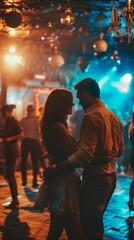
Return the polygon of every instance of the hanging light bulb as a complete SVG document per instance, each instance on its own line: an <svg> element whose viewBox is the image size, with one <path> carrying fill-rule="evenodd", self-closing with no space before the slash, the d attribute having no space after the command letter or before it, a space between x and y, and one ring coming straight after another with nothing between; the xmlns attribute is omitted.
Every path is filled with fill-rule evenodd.
<svg viewBox="0 0 134 240"><path fill-rule="evenodd" d="M60 20L62 24L68 25L68 26L73 24L75 21L75 16L72 12L72 9L68 7L67 9L66 7L65 13L62 15Z"/></svg>
<svg viewBox="0 0 134 240"><path fill-rule="evenodd" d="M96 41L95 42L93 46L93 48L94 48L96 52L105 52L107 50L108 46L106 41L102 39L100 39Z"/></svg>
<svg viewBox="0 0 134 240"><path fill-rule="evenodd" d="M94 50L97 52L106 52L108 47L107 43L104 39L103 41L103 37L104 33L102 32L99 34L99 38L101 38L96 41L95 42L93 45Z"/></svg>
<svg viewBox="0 0 134 240"><path fill-rule="evenodd" d="M54 46L54 54L52 55L48 58L48 62L51 66L51 67L55 68L59 68L63 66L64 64L64 60L63 56L59 53L58 52L58 47L56 46Z"/></svg>

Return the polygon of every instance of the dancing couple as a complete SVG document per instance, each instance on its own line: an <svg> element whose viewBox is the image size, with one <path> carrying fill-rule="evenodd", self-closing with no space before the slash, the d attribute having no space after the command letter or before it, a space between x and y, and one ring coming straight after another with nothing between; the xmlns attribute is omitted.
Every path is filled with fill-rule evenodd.
<svg viewBox="0 0 134 240"><path fill-rule="evenodd" d="M41 127L42 142L48 152L50 161L50 167L47 168L44 174L44 179L47 186L50 214L50 226L47 238L47 240L59 240L64 228L69 240L102 240L104 232L103 221L103 215L110 200L116 185L115 162L115 158L121 156L124 150L124 144L122 136L122 126L120 121L116 115L108 109L100 99L100 89L98 84L93 78L88 78L79 82L75 87L80 104L84 111L84 115L81 127L80 136L78 143L72 138L68 123L68 116L72 113L74 104L72 92L64 88L54 89L48 96L44 108ZM82 168L82 182L79 174L76 170L76 168Z"/></svg>

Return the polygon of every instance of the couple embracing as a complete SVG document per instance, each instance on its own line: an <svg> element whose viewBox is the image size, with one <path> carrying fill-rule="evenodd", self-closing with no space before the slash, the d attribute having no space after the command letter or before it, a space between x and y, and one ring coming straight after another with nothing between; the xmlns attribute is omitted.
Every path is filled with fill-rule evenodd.
<svg viewBox="0 0 134 240"><path fill-rule="evenodd" d="M115 158L121 156L124 150L124 145L122 135L122 126L116 115L110 111L100 99L100 89L98 84L93 78L86 78L74 86L77 93L77 97L84 111L84 115L81 127L80 138L77 144L72 137L68 125L68 116L72 113L72 109L74 105L72 92L66 89L61 88L53 90L48 96L45 104L41 127L42 142L48 152L52 167L46 169L44 178L48 186L50 215L50 226L47 240L59 240L64 228L69 240L102 240L104 232L103 223L103 215L105 211L116 185L115 162ZM82 183L79 175L75 169L77 168L82 168Z"/></svg>

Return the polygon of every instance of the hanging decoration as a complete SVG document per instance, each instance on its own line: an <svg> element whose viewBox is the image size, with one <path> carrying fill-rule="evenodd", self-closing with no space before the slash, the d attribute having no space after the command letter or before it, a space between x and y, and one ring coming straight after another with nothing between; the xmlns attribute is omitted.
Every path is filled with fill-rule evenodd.
<svg viewBox="0 0 134 240"><path fill-rule="evenodd" d="M8 12L5 14L5 22L8 27L12 28L16 28L21 25L22 19L21 13L17 10L12 10Z"/></svg>
<svg viewBox="0 0 134 240"><path fill-rule="evenodd" d="M132 5L132 0L127 0L127 7L126 7L122 9L118 9L120 8L116 7L116 1L112 8L111 16L112 15L110 26L108 30L110 33L111 31L111 35L117 38L120 38L120 41L123 42L123 37L127 37L127 43L130 43L133 36L133 22L132 22L134 18L134 9ZM126 23L124 25L124 21L123 22L121 18L123 18L123 21L124 19Z"/></svg>
<svg viewBox="0 0 134 240"><path fill-rule="evenodd" d="M60 21L61 23L67 25L68 26L72 25L75 21L75 16L72 12L72 9L69 7L65 9L65 13L63 14L62 15Z"/></svg>
<svg viewBox="0 0 134 240"><path fill-rule="evenodd" d="M89 63L90 63L88 58L86 57L82 57L77 60L77 64L82 71L85 72L85 71L89 65Z"/></svg>
<svg viewBox="0 0 134 240"><path fill-rule="evenodd" d="M100 26L101 31L99 35L99 39L95 41L95 43L93 45L94 50L98 53L106 52L108 47L108 46L107 42L103 39L104 34L102 30L102 27Z"/></svg>
<svg viewBox="0 0 134 240"><path fill-rule="evenodd" d="M87 49L86 43L84 40L82 43L82 56L78 58L77 63L77 64L82 71L84 72L88 71L89 67L90 69L90 64L89 57L86 52L86 47Z"/></svg>
<svg viewBox="0 0 134 240"><path fill-rule="evenodd" d="M51 67L55 68L59 68L63 66L64 64L64 59L62 55L58 52L58 46L56 45L54 45L53 50L54 53L50 56L49 55L48 62L51 66Z"/></svg>
<svg viewBox="0 0 134 240"><path fill-rule="evenodd" d="M106 52L106 51L108 47L107 42L105 40L101 39L100 39L96 41L95 42L93 46L94 50L97 52Z"/></svg>

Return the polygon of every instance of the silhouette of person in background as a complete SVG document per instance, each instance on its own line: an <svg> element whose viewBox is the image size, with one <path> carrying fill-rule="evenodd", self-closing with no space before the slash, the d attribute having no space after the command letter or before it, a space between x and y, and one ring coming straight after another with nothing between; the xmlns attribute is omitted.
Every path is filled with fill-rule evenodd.
<svg viewBox="0 0 134 240"><path fill-rule="evenodd" d="M6 172L7 178L9 185L11 193L12 198L12 202L7 206L5 208L9 209L13 209L19 206L19 202L17 198L18 193L17 188L17 183L15 177L15 168L17 159L19 156L19 150L18 141L22 136L22 130L20 125L17 119L14 118L13 114L13 110L15 106L7 104L6 104L2 106L1 110L2 114L5 119L5 123L3 131L3 132L4 152L6 164Z"/></svg>
<svg viewBox="0 0 134 240"><path fill-rule="evenodd" d="M5 123L5 119L2 115L1 110L0 113L0 137L1 139L0 144L0 174L2 174L5 179L6 180L7 180L6 173L5 159L4 152L4 145L3 138L2 139L1 137L3 137L3 132L4 127Z"/></svg>
<svg viewBox="0 0 134 240"><path fill-rule="evenodd" d="M132 113L131 123L129 127L129 130L128 131L131 144L130 160L130 165L132 169L133 173L133 179L130 185L129 198L128 207L129 205L129 210L130 210L134 211L134 110Z"/></svg>
<svg viewBox="0 0 134 240"><path fill-rule="evenodd" d="M23 136L21 144L21 165L22 181L22 185L25 186L27 185L27 160L29 153L31 154L31 158L33 170L33 182L32 186L35 188L38 188L37 177L39 169L39 159L42 153L41 152L42 150L40 140L40 134L38 117L35 114L35 109L33 105L31 104L30 103L27 107L27 116L23 118L22 118L20 122L22 127L24 136Z"/></svg>
<svg viewBox="0 0 134 240"><path fill-rule="evenodd" d="M130 156L130 150L131 146L129 134L129 129L131 122L131 118L126 112L126 120L124 124L123 125L123 134L125 149L123 156L122 164L124 168L124 171L127 173L129 169L130 163L130 159L129 154Z"/></svg>
<svg viewBox="0 0 134 240"><path fill-rule="evenodd" d="M80 176L72 166L68 172L61 174L48 186L49 196L50 220L50 226L48 235L46 240L58 240L62 233L64 228L66 232L69 240L82 240L82 233L80 224L79 211L79 202L80 180ZM51 160L51 164L58 164L68 157L71 154L77 150L76 142L75 141L70 134L70 130L67 121L68 115L72 114L73 100L73 96L71 91L64 89L54 89L48 96L45 105L41 128L42 140L43 143L48 152L48 154Z"/></svg>
<svg viewBox="0 0 134 240"><path fill-rule="evenodd" d="M83 110L81 109L77 109L77 111L76 109L70 119L71 125L72 123L73 137L76 139L74 140L78 140L80 135L80 130L82 121L84 114Z"/></svg>

